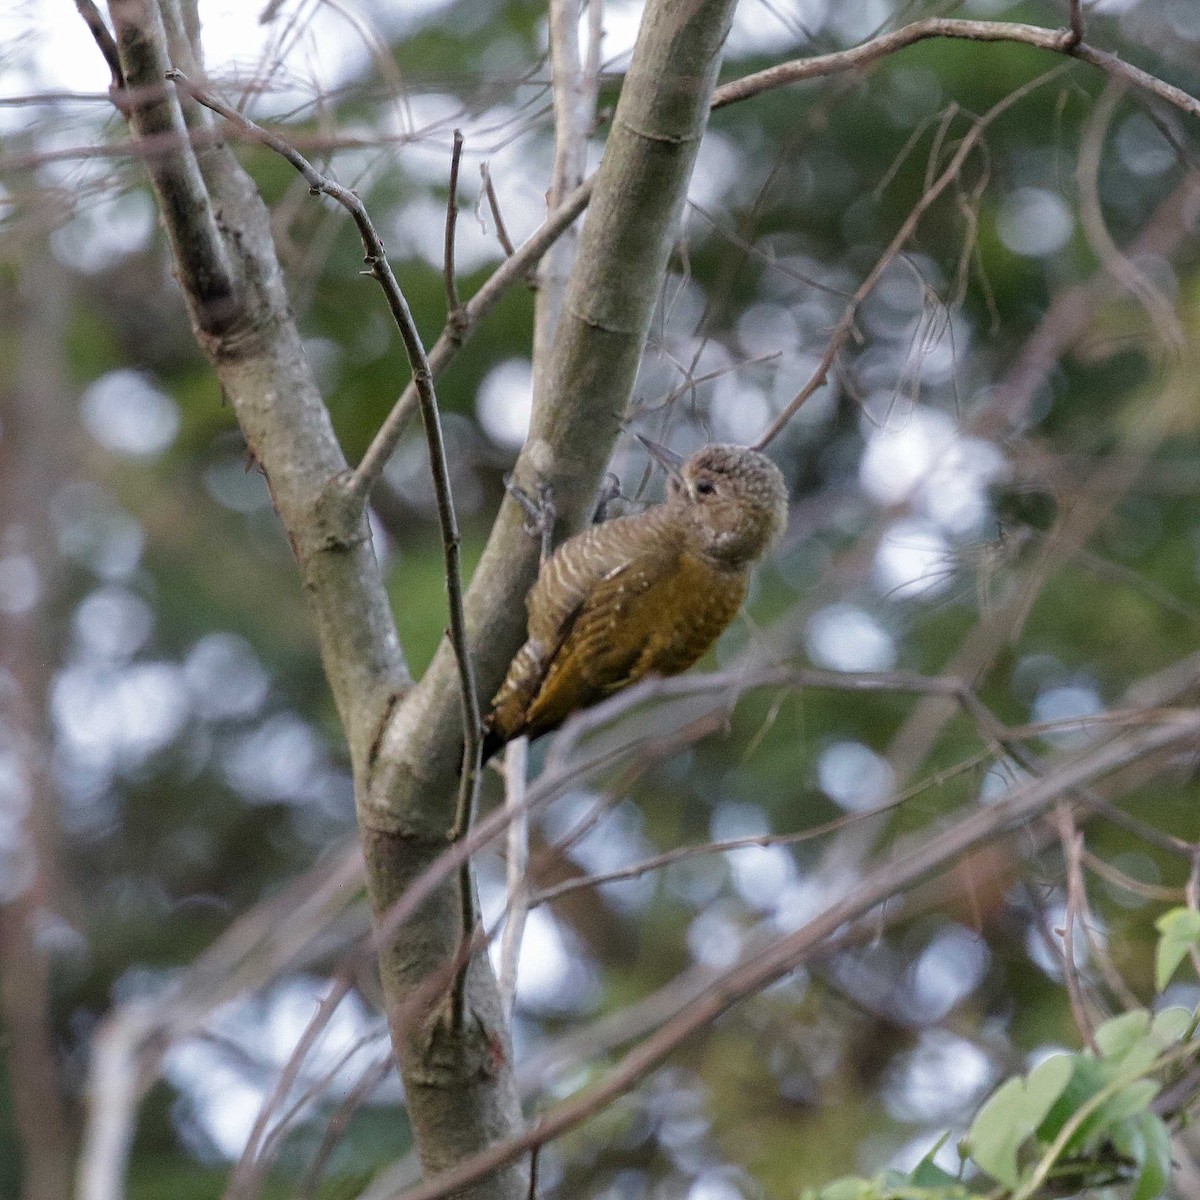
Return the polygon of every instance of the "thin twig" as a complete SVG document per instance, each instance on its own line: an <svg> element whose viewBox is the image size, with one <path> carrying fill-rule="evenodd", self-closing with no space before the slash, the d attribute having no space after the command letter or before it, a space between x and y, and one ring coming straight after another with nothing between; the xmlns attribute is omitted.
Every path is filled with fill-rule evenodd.
<svg viewBox="0 0 1200 1200"><path fill-rule="evenodd" d="M459 171L464 139L461 130L456 128L453 133L453 145L449 179L449 190L445 223L444 258L444 277L447 300L447 328L461 331L464 319L461 302L457 291L455 261L455 239L458 210L457 196Z"/></svg>
<svg viewBox="0 0 1200 1200"><path fill-rule="evenodd" d="M1185 890L1185 902L1188 908L1194 912L1200 910L1200 847L1196 848L1193 858ZM1193 970L1200 976L1200 951L1192 944L1188 951Z"/></svg>
<svg viewBox="0 0 1200 1200"><path fill-rule="evenodd" d="M588 37L584 58L584 82L589 94L588 104L593 112L595 108L601 72L601 51L603 39L603 0L587 0Z"/></svg>
<svg viewBox="0 0 1200 1200"><path fill-rule="evenodd" d="M93 0L74 0L77 10L89 29L110 70L112 81L110 91L110 97L121 109L126 101L118 95L125 90L125 80L118 49L115 39L105 23L96 5Z"/></svg>
<svg viewBox="0 0 1200 1200"><path fill-rule="evenodd" d="M488 164L486 161L480 164L480 170L483 190L493 219L496 235L507 257L511 257L516 252L504 222Z"/></svg>
<svg viewBox="0 0 1200 1200"><path fill-rule="evenodd" d="M791 83L859 69L919 41L940 37L985 42L1017 42L1061 53L1068 53L1156 95L1191 115L1200 116L1200 100L1115 57L1082 44L1064 50L1072 35L1070 30L1055 30L1014 22L989 22L944 18L932 18L916 22L845 51L788 62L722 85L714 91L712 106L715 110ZM519 249L514 250L463 308L464 323L459 337L452 337L449 329L443 331L429 352L429 366L435 378L448 365L461 345L512 284L527 278L531 269L588 205L594 182L594 175L578 186ZM396 401L354 473L356 493L367 494L390 457L419 402L416 387L411 383Z"/></svg>
<svg viewBox="0 0 1200 1200"><path fill-rule="evenodd" d="M913 786L891 800L865 811L850 813L813 827L792 833L748 836L677 847L624 868L569 879L536 892L528 899L528 907L533 908L580 890L633 879L693 857L724 853L750 847L757 848L794 845L818 839L864 821L868 821L894 811L916 797L982 765L992 757L992 750L986 750Z"/></svg>
<svg viewBox="0 0 1200 1200"><path fill-rule="evenodd" d="M1109 883L1142 899L1157 903L1182 904L1186 899L1186 888L1177 886L1173 887L1150 883L1134 878L1107 861L1089 851L1085 850L1082 855L1082 863Z"/></svg>
<svg viewBox="0 0 1200 1200"><path fill-rule="evenodd" d="M1064 49L1071 50L1078 46L1083 42L1085 34L1085 27L1082 6L1082 0L1068 0L1068 28L1070 32L1070 40L1064 39Z"/></svg>
<svg viewBox="0 0 1200 1200"><path fill-rule="evenodd" d="M946 168L930 188L926 189L889 244L851 298L831 334L819 363L799 392L771 423L755 445L756 449L762 450L782 431L807 400L826 383L830 371L854 331L858 308L874 288L888 267L915 231L926 211L957 177L986 130L995 119L1034 90L1062 74L1066 67L1059 67L1011 92L979 118L963 137Z"/></svg>
<svg viewBox="0 0 1200 1200"><path fill-rule="evenodd" d="M1082 876L1081 884L1076 893L1079 904L1079 919L1087 940L1090 952L1111 993L1127 1012L1142 1006L1141 1001L1131 989L1114 962L1103 933L1097 932L1099 925L1094 916L1086 887L1082 885ZM1079 860L1080 867L1088 860L1089 853L1081 842Z"/></svg>
<svg viewBox="0 0 1200 1200"><path fill-rule="evenodd" d="M1081 900L1085 887L1081 866L1083 835L1076 827L1068 803L1060 802L1054 810L1066 868L1065 875L1067 898L1062 939L1063 970L1073 1019L1086 1045L1095 1053L1096 1047L1093 1025L1086 1008L1075 958L1075 928L1082 908L1086 902Z"/></svg>
<svg viewBox="0 0 1200 1200"><path fill-rule="evenodd" d="M392 1067L394 1061L391 1055L386 1055L367 1067L355 1085L337 1107L330 1117L318 1148L297 1190L298 1200L311 1200L315 1197L327 1164L337 1146L343 1137L350 1122L356 1111L381 1083Z"/></svg>
<svg viewBox="0 0 1200 1200"><path fill-rule="evenodd" d="M385 254L383 244L360 197L348 189L322 175L288 142L254 123L216 97L190 83L182 73L172 69L166 76L196 100L279 153L299 171L314 194L326 194L341 204L352 214L363 242L370 274L380 283L406 348L425 430L442 538L449 608L449 635L458 667L464 731L464 745L460 785L451 840L460 840L470 825L479 786L482 739L478 697L465 623L459 534L432 371L409 307ZM474 904L469 883L469 868L463 862L463 941L470 942L473 932ZM362 466L344 482L346 499L353 505L364 505L371 480L361 476Z"/></svg>
<svg viewBox="0 0 1200 1200"><path fill-rule="evenodd" d="M1164 345L1176 355L1181 354L1188 340L1171 304L1145 273L1119 249L1108 229L1099 197L1098 176L1104 142L1117 105L1126 89L1118 80L1110 79L1085 122L1077 163L1076 176L1080 199L1081 225L1089 244L1107 272L1142 306Z"/></svg>
<svg viewBox="0 0 1200 1200"><path fill-rule="evenodd" d="M454 357L462 343L513 284L525 279L542 256L586 208L592 193L594 176L575 189L526 242L500 265L476 293L463 306L462 334L457 339L447 328L442 331L428 354L429 371L436 378ZM389 459L420 400L418 389L414 380L408 384L385 419L353 474L353 488L356 494L367 495Z"/></svg>
<svg viewBox="0 0 1200 1200"><path fill-rule="evenodd" d="M259 1151L267 1136L267 1126L271 1115L293 1087L307 1053L325 1028L336 1009L349 990L349 982L344 979L337 979L320 1003L314 1016L302 1034L295 1050L281 1072L271 1093L265 1098L248 1137L242 1155L234 1169L223 1200L256 1195L261 1185L261 1170L266 1164L259 1159Z"/></svg>
<svg viewBox="0 0 1200 1200"><path fill-rule="evenodd" d="M502 1007L506 1021L511 1020L516 993L519 957L527 914L532 905L526 877L529 849L528 811L524 807L529 739L520 736L507 744L504 757L505 808L513 813L508 826L506 846L506 865L508 908L502 940L498 983Z"/></svg>
<svg viewBox="0 0 1200 1200"><path fill-rule="evenodd" d="M530 1173L528 1195L528 1200L537 1200L538 1172L539 1159L541 1146L537 1145L532 1148L530 1154Z"/></svg>
<svg viewBox="0 0 1200 1200"><path fill-rule="evenodd" d="M1016 42L1074 57L1132 85L1149 92L1195 117L1200 117L1200 100L1110 53L1076 41L1072 28L1054 30L1018 22L998 22L936 17L920 20L841 52L788 61L718 87L713 96L714 110L781 86L864 67L917 42L936 37L981 42Z"/></svg>
<svg viewBox="0 0 1200 1200"><path fill-rule="evenodd" d="M861 917L883 902L904 893L980 845L1037 817L1064 795L1157 751L1191 743L1200 731L1200 714L1121 737L1062 765L1050 775L1022 786L992 805L976 811L902 853L881 862L845 897L797 930L720 976L709 988L683 1006L658 1031L633 1050L601 1080L566 1099L517 1136L495 1144L402 1194L401 1200L443 1200L572 1129L611 1103L661 1064L678 1045L705 1029L743 998L756 993L795 969L848 922Z"/></svg>

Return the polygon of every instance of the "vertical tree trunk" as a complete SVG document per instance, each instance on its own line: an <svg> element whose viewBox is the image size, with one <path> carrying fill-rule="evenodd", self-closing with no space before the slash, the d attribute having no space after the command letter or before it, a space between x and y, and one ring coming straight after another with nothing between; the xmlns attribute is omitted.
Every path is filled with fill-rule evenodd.
<svg viewBox="0 0 1200 1200"><path fill-rule="evenodd" d="M196 28L192 0L110 0L124 74L136 98L130 121L137 136L179 137L179 152L153 155L147 161L198 340L212 360L250 446L267 473L277 510L289 534L313 609L325 666L350 745L370 890L377 913L387 912L415 877L443 852L453 822L462 737L458 674L446 643L420 685L411 688L361 507L347 502L340 484L346 467L291 319L262 201L227 147L189 148L185 131L205 126L209 116L162 84L169 66L198 74L199 50L186 31ZM523 484L549 483L570 526L587 511L612 447L642 351L706 118L734 0L651 0L618 109L570 281L530 439L517 470ZM440 1001L461 939L459 884L456 879L439 888L414 918L386 937L380 951L381 976L411 1119L425 1171L434 1175L520 1131L522 1120L511 1062L510 1041L487 956L475 955L466 980L466 1020L456 1027L441 1004L418 1004L431 982ZM466 601L471 642L485 699L497 685L524 632L523 596L536 571L537 552L514 505L506 504ZM523 1164L513 1163L457 1194L477 1200L526 1200L529 1174Z"/></svg>
<svg viewBox="0 0 1200 1200"><path fill-rule="evenodd" d="M30 258L23 263L15 306L20 334L12 377L0 384L0 558L25 565L36 594L25 608L10 585L7 608L0 616L0 753L15 768L0 805L10 809L12 841L3 848L6 861L0 868L0 1022L4 1031L15 1121L22 1149L22 1200L67 1200L71 1193L74 1142L60 1084L51 1015L50 962L40 932L47 918L63 905L62 881L59 875L57 801L50 775L46 701L55 656L44 628L56 571L45 501L60 477L75 427L64 401L65 378L61 358L70 298L64 271L51 259Z"/></svg>

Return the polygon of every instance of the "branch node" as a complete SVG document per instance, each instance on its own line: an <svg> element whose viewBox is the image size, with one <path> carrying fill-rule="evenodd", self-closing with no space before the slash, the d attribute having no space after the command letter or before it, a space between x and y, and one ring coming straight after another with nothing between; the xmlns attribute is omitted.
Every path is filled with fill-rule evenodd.
<svg viewBox="0 0 1200 1200"><path fill-rule="evenodd" d="M1082 7L1082 0L1068 0L1068 25L1059 40L1059 49L1065 53L1072 53L1083 41L1085 29Z"/></svg>

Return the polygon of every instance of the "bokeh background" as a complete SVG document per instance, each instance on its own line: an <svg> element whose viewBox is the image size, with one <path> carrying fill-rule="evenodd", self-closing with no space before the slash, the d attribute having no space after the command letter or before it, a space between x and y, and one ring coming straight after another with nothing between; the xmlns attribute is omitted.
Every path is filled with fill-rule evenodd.
<svg viewBox="0 0 1200 1200"><path fill-rule="evenodd" d="M19 1195L13 1044L15 1001L47 1014L47 1113L60 1112L69 1156L87 1120L86 1091L106 1034L171 1014L137 1117L127 1191L132 1198L219 1196L266 1097L335 974L356 984L303 1066L264 1195L380 1195L413 1172L407 1126L362 938L367 909L353 872L353 803L347 760L290 551L228 408L190 333L150 194L88 31L68 6L9 0L0 29L0 907L37 913L33 953L49 962L48 984L5 942L7 1058L0 1054L0 1197ZM771 445L794 495L790 530L707 667L767 658L846 671L941 672L968 663L988 704L1040 755L1087 743L1147 686L1179 701L1198 677L1200 529L1195 336L1199 321L1197 125L1140 95L1116 96L1110 122L1095 120L1104 77L1074 63L1005 110L864 305L840 368ZM544 1197L780 1198L839 1174L914 1163L949 1129L943 1157L991 1086L1056 1046L1080 1044L1063 985L1064 872L1056 841L1033 831L968 863L915 915L748 1000L613 1107L541 1155ZM690 843L798 831L909 796L886 815L801 842L698 855L620 883L572 891L531 911L520 963L515 1036L530 1112L584 1083L672 997L845 893L872 852L1001 793L1020 773L967 722L902 695L775 688L748 692L695 744L560 798L534 823L531 883L542 889ZM614 465L628 510L658 493L633 430L686 452L706 440L753 441L809 377L846 302L975 118L1058 62L1023 46L930 41L861 71L765 94L714 116ZM465 133L457 248L460 291L469 296L504 255L478 183L485 162L517 243L543 219L552 146L545 6L523 1L203 3L200 8L212 85L366 197L423 333L431 341L443 324L442 242L452 130ZM350 222L264 149L241 151L266 197L308 351L349 457L360 455L407 379L402 352ZM438 382L467 565L477 557L529 420L532 295L514 288ZM1187 880L1187 861L1108 821L1086 826L1090 915L1074 955L1096 1008L1150 993L1154 919ZM1062 6L983 0L941 4L854 0L742 0L721 79L843 46L926 14L1061 24ZM444 580L423 438L414 429L390 463L372 518L410 664L422 670L446 624ZM1200 10L1191 0L1096 0L1088 37L1197 94ZM1186 761L1121 797L1145 821L1187 840L1200 838L1195 777ZM606 0L596 163L641 5ZM1154 298L1140 300L1106 273L1098 229L1124 248ZM485 914L503 910L504 865L496 852L478 862ZM1099 154L1097 226L1078 163L1089 142ZM306 1176L335 1115L344 1133L317 1180ZM262 940L245 959L223 949L239 919ZM1200 995L1185 979L1170 995L1193 1005Z"/></svg>

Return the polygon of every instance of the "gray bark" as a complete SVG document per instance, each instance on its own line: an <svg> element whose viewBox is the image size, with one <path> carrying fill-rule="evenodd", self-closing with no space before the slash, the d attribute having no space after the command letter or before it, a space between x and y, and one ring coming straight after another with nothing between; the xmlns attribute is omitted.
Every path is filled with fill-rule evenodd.
<svg viewBox="0 0 1200 1200"><path fill-rule="evenodd" d="M298 562L312 608L325 667L350 746L370 890L377 913L391 908L412 879L444 851L454 812L462 738L460 683L450 647L444 643L424 679L412 688L362 512L344 490L346 466L291 318L264 206L253 184L224 144L188 149L184 132L209 124L208 114L161 84L170 65L197 72L193 27L172 0L110 0L125 79L141 98L130 114L138 137L180 136L179 151L147 157L197 338L211 359L252 451L263 466ZM583 520L608 459L640 358L708 110L733 0L651 0L614 120L530 435L516 474L526 488L551 484L568 532ZM456 879L439 888L415 918L387 937L380 951L381 975L412 1123L425 1171L433 1175L521 1131L522 1119L512 1068L510 1042L487 957L475 956L467 976L467 1021L455 1029L437 1006L415 1004L429 983L443 980L460 944L460 906ZM537 569L537 546L524 532L520 509L506 501L466 601L469 634L484 700L497 685L524 632L523 597ZM464 1197L524 1200L528 1185L526 1168L514 1163L461 1193Z"/></svg>
<svg viewBox="0 0 1200 1200"><path fill-rule="evenodd" d="M62 874L59 848L58 797L50 767L47 695L58 652L46 625L46 614L60 583L53 531L44 499L56 490L74 458L76 440L62 349L71 293L68 275L49 255L30 254L21 261L16 284L0 300L8 305L17 349L0 383L0 546L6 552L26 555L35 572L39 599L24 611L0 614L0 751L16 765L19 782L0 803L17 834L19 847L8 846L0 878L0 1035L4 1038L14 1126L21 1146L21 1200L67 1200L71 1193L75 1132L65 1101L52 1016L52 960L42 930L51 914L79 915Z"/></svg>

